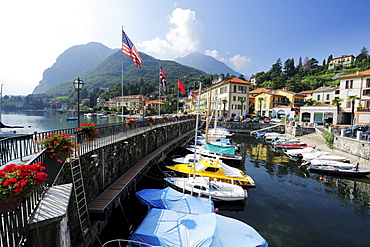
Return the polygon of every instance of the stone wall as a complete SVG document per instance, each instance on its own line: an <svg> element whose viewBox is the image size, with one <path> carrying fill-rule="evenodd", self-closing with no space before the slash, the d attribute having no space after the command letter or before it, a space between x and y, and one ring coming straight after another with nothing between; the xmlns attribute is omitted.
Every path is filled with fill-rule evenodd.
<svg viewBox="0 0 370 247"><path fill-rule="evenodd" d="M334 139L334 148L347 153L358 156L360 158L370 160L370 142L366 141L363 141L352 138L347 137L335 136Z"/></svg>

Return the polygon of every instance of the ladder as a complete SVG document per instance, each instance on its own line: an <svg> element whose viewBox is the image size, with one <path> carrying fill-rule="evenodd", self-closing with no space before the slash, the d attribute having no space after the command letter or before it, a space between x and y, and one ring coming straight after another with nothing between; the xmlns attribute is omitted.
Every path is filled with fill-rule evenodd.
<svg viewBox="0 0 370 247"><path fill-rule="evenodd" d="M84 239L88 232L89 234L90 223L87 205L83 179L81 165L80 157L78 154L78 162L71 162L70 164L71 168L71 172L73 183L74 191L79 219L79 221L82 233L84 233L83 234Z"/></svg>

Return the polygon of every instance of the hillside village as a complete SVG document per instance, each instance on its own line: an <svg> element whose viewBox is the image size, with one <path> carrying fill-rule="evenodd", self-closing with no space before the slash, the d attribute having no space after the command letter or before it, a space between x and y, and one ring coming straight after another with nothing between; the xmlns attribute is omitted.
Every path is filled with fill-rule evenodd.
<svg viewBox="0 0 370 247"><path fill-rule="evenodd" d="M200 94L200 112L204 114L209 107L214 114L230 121L235 117L245 118L249 114L255 114L262 118L266 117L273 118L294 120L294 121L333 125L342 124L348 125L355 124L368 124L370 120L370 70L367 70L340 76L336 78L340 83L336 86L324 86L308 91L293 92L285 87L273 90L270 86L258 87L254 76L249 82L242 77L237 78L232 76L222 77L213 80L211 86L203 87L201 91L195 90L185 93L178 94L175 100L173 95L166 94L166 88L160 88L149 95L127 95L112 97L107 100L100 98L97 93L95 98L81 92L82 96L79 106L80 110L88 112L95 111L104 111L108 113L121 113L122 106L125 114L147 116L160 114L186 114L198 111L198 98ZM49 109L64 110L71 107L70 94L64 93L55 98L42 94L32 94L27 96L25 101L12 101L5 103L13 109L23 108L27 102L32 102ZM328 69L343 68L349 67L355 63L355 55L344 55L330 60L326 65ZM101 93L110 88L100 88Z"/></svg>

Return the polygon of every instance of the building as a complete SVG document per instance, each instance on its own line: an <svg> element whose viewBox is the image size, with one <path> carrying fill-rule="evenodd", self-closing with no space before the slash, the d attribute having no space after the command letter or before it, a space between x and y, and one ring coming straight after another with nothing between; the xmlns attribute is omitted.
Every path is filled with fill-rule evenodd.
<svg viewBox="0 0 370 247"><path fill-rule="evenodd" d="M340 93L339 86L335 86L337 87L321 87L314 90L312 96L313 100L315 100L321 102L325 104L331 104L333 99L338 98Z"/></svg>
<svg viewBox="0 0 370 247"><path fill-rule="evenodd" d="M332 105L322 103L322 104L315 105L309 106L305 106L300 108L300 121L303 122L319 123L322 124L326 123L330 124L334 124L338 123L338 116L337 107Z"/></svg>
<svg viewBox="0 0 370 247"><path fill-rule="evenodd" d="M354 111L354 123L359 124L370 124L370 70L365 71L358 71L355 73L342 76L338 77L340 81L340 85L339 87L340 91L339 98L343 99L345 103L342 103L341 107L342 115L342 120L341 120L343 124L351 124L352 105L351 101L347 101L349 96L354 96L358 97L358 100L355 100Z"/></svg>
<svg viewBox="0 0 370 247"><path fill-rule="evenodd" d="M217 114L218 116L225 117L232 117L244 115L246 113L248 113L249 99L249 92L251 84L250 82L246 81L234 77L227 80L215 80L212 85L208 88L203 89L200 95L200 103L199 112L204 113L209 109L213 111L213 115ZM199 90L193 90L189 96L188 101L184 106L184 111L192 111L196 112L198 108L198 100Z"/></svg>
<svg viewBox="0 0 370 247"><path fill-rule="evenodd" d="M114 107L118 108L122 106L126 108L131 113L129 114L134 114L138 113L143 110L144 105L146 105L146 101L149 99L145 96L141 95L130 95L126 96L119 96L109 100L109 106L110 108Z"/></svg>
<svg viewBox="0 0 370 247"><path fill-rule="evenodd" d="M351 66L355 59L356 58L352 55L343 55L343 56L335 58L330 61L329 60L328 68L330 69L334 69L336 66L341 65L344 67L348 67Z"/></svg>
<svg viewBox="0 0 370 247"><path fill-rule="evenodd" d="M298 93L281 89L277 89L279 90L274 90L274 93L277 94L284 96L288 99L286 100L289 101L289 105L293 107L300 107L304 105L305 103L305 95Z"/></svg>
<svg viewBox="0 0 370 247"><path fill-rule="evenodd" d="M290 105L288 100L285 96L278 94L277 94L272 91L265 91L267 92L262 92L259 94L255 96L255 107L254 112L259 115L262 116L269 117L273 115L272 112L272 108L279 106L286 106Z"/></svg>

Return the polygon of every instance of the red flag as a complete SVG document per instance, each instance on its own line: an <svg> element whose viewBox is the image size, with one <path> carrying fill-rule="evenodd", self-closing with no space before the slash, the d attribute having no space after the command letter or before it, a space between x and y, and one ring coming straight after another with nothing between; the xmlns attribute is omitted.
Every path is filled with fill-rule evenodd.
<svg viewBox="0 0 370 247"><path fill-rule="evenodd" d="M162 66L160 66L160 78L162 85L162 87L166 87L166 77L163 70L162 71Z"/></svg>
<svg viewBox="0 0 370 247"><path fill-rule="evenodd" d="M183 85L181 81L180 80L179 78L178 81L178 87L180 91L180 92L185 93L186 91L186 90Z"/></svg>
<svg viewBox="0 0 370 247"><path fill-rule="evenodd" d="M141 64L142 59L133 43L131 41L122 29L122 54L124 54L132 58L132 60L136 65L139 68L141 68Z"/></svg>

